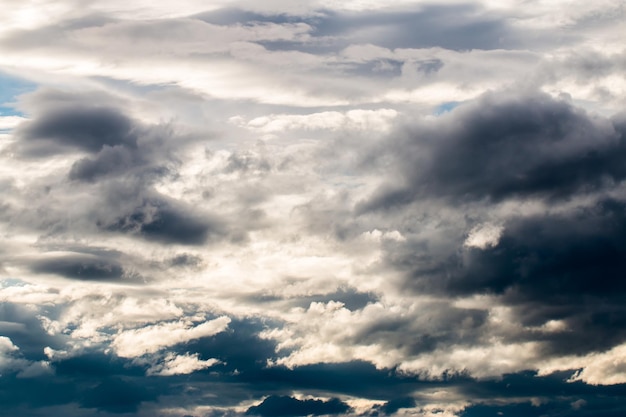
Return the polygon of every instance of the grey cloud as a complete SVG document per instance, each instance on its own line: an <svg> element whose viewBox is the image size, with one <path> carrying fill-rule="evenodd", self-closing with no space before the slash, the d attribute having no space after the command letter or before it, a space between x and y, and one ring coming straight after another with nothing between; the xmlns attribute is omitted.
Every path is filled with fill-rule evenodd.
<svg viewBox="0 0 626 417"><path fill-rule="evenodd" d="M56 184L54 192L58 194L70 189L75 201L83 203L74 208L73 221L63 221L64 207L54 211L47 207L48 224L59 224L50 234L57 235L80 228L82 233L99 230L126 234L160 242L198 245L210 239L227 235L224 222L219 222L212 216L195 209L187 203L164 196L153 189L155 181L175 177L180 163L175 154L191 140L188 136L176 134L172 126L166 124L146 125L126 115L124 104L111 97L97 93L70 94L51 90L39 90L23 98L23 105L34 110L32 120L16 132L18 149L28 150L30 156L41 158L48 152L59 153L69 148L89 155L76 160L67 174L68 181ZM83 259L60 259L39 262L33 269L37 272L51 272L74 278L90 279L121 279L125 274L119 264L85 258ZM107 105L98 106L90 104L94 100L100 100ZM41 205L46 204L47 196L41 195Z"/></svg>
<svg viewBox="0 0 626 417"><path fill-rule="evenodd" d="M328 294L299 297L292 303L304 307L308 307L313 302L318 302L327 303L331 301L342 302L347 310L355 311L363 308L369 304L378 301L378 296L372 292L364 293L352 288L347 288L341 287L336 291Z"/></svg>
<svg viewBox="0 0 626 417"><path fill-rule="evenodd" d="M261 14L234 8L226 8L197 15L196 18L215 24L249 24L253 22L290 23L305 23L311 27L310 37L303 41L259 41L270 50L298 50L308 52L320 53L340 50L351 44L360 43L368 43L393 49L398 48L421 48L438 47L456 50L514 48L523 45L523 38L519 32L507 24L505 16L490 13L477 6L469 4L455 5L437 5L431 4L418 7L396 8L373 11L337 11L322 9L309 16ZM545 40L550 41L549 37L544 35Z"/></svg>
<svg viewBox="0 0 626 417"><path fill-rule="evenodd" d="M413 271L414 283L418 291L440 291L457 294L488 293L502 294L510 291L519 297L540 298L547 300L565 295L569 298L582 294L586 296L608 296L626 291L626 283L620 277L626 261L623 255L626 250L626 218L624 214L626 205L623 201L605 200L591 207L583 206L564 214L549 214L511 220L505 224L503 233L498 244L484 249L466 247L462 252L450 253L437 264L424 270L418 267Z"/></svg>
<svg viewBox="0 0 626 417"><path fill-rule="evenodd" d="M357 205L356 217L360 223L373 222L379 229L386 227L399 230L408 240L383 244L386 267L404 274L398 285L403 290L451 299L488 295L509 308L519 327L491 328L479 313L473 318L475 338L461 339L453 332L445 332L446 323L461 321L452 308L442 308L440 318L430 327L419 324L403 332L407 325L401 321L375 323L361 335L367 342L382 339L415 352L436 350L438 346L457 344L481 345L494 332L510 343L538 342L545 357L605 351L626 341L623 303L626 287L622 272L626 267L626 205L623 194L626 129L623 114L608 118L590 115L570 103L539 94L490 93L430 122L395 132L394 136L370 154L375 167L385 173L385 183L368 199ZM503 226L492 245L476 247L464 243L474 226L486 221ZM538 329L553 320L564 324L563 331L545 332ZM410 342L396 335L402 333L420 334ZM523 205L531 201L537 208L527 214Z"/></svg>
<svg viewBox="0 0 626 417"><path fill-rule="evenodd" d="M122 173L135 165L134 155L125 148L120 146L104 146L95 159L87 158L83 158L75 162L72 166L68 177L73 180L89 181L93 181L99 177L105 176L108 174Z"/></svg>
<svg viewBox="0 0 626 417"><path fill-rule="evenodd" d="M407 10L380 12L362 12L342 13L328 12L315 26L314 36L329 36L346 37L353 41L357 40L362 43L369 43L392 48L417 48L438 47L457 50L502 48L505 44L509 47L514 46L513 30L508 27L502 18L493 17L470 4L447 6L428 5L416 10Z"/></svg>
<svg viewBox="0 0 626 417"><path fill-rule="evenodd" d="M38 315L42 313L53 320L59 312L54 306L42 306L38 309L29 308L25 306L7 301L0 303L0 334L11 339L14 344L19 347L19 353L25 358L32 361L45 360L43 349L46 345L55 348L60 348L64 346L64 342L63 338L57 335L52 335L44 328Z"/></svg>
<svg viewBox="0 0 626 417"><path fill-rule="evenodd" d="M71 255L58 256L40 260L35 262L31 267L34 272L41 273L51 273L60 275L69 278L88 281L94 280L95 281L114 281L123 279L126 274L121 264L113 260L84 254L75 254Z"/></svg>
<svg viewBox="0 0 626 417"><path fill-rule="evenodd" d="M513 342L534 340L544 343L545 355L564 354L581 354L593 351L604 351L625 341L623 301L626 293L626 285L623 277L626 255L626 202L608 199L600 201L589 206L583 205L558 213L509 218L496 245L484 248L465 247L462 235L455 245L433 247L410 241L394 246L386 255L387 262L395 269L406 273L402 287L420 294L434 294L444 297L465 297L484 294L495 296L512 309L516 322L522 324L522 330L501 336ZM567 330L548 334L530 329L539 327L552 320L564 322ZM489 334L489 330L477 327L476 334ZM453 317L447 317L437 323L448 323ZM469 339L470 343L481 343L479 339ZM396 334L393 327L389 334ZM441 339L446 343L453 339Z"/></svg>
<svg viewBox="0 0 626 417"><path fill-rule="evenodd" d="M60 153L68 152L89 154L76 160L68 174L70 179L78 181L93 182L102 178L129 176L136 180L145 181L147 186L151 179L168 175L178 166L179 162L174 155L176 149L172 141L176 138L178 147L185 146L190 139L184 135L177 135L167 123L147 125L130 116L127 103L113 96L100 92L69 93L50 89L41 89L21 97L19 104L24 111L32 114L31 119L19 127L15 133L18 140L14 147L18 154L29 157L41 158Z"/></svg>
<svg viewBox="0 0 626 417"><path fill-rule="evenodd" d="M360 211L378 210L405 205L419 199L441 197L457 201L489 199L495 201L516 197L567 198L580 193L595 191L610 186L626 178L626 170L622 162L626 155L626 138L612 120L591 116L564 101L555 100L546 95L538 94L516 97L509 95L488 94L476 102L462 106L442 116L431 126L420 126L407 133L405 137L392 143L388 152L397 167L397 173L368 200L361 204Z"/></svg>
<svg viewBox="0 0 626 417"><path fill-rule="evenodd" d="M176 267L188 267L195 268L199 267L202 263L202 257L193 254L185 253L180 253L171 258L166 262L169 266Z"/></svg>
<svg viewBox="0 0 626 417"><path fill-rule="evenodd" d="M383 413L387 415L391 415L395 413L402 408L413 408L417 405L415 399L411 397L401 397L403 398L398 398L387 402L379 407L375 407L376 410L380 410Z"/></svg>
<svg viewBox="0 0 626 417"><path fill-rule="evenodd" d="M94 408L105 411L115 413L131 413L136 412L141 402L156 400L157 394L146 389L143 385L117 377L105 379L97 385L84 393L80 401L81 407L88 408Z"/></svg>
<svg viewBox="0 0 626 417"><path fill-rule="evenodd" d="M257 415L265 417L297 416L320 415L329 415L342 414L347 412L351 409L347 404L341 401L337 398L333 398L327 401L310 399L306 400L300 400L286 396L270 396L259 405L250 407L246 412L247 415Z"/></svg>
<svg viewBox="0 0 626 417"><path fill-rule="evenodd" d="M204 243L210 236L218 236L223 234L222 227L212 219L204 218L193 212L191 208L178 202L170 201L162 197L147 198L131 211L109 222L98 221L98 226L103 230L128 233L147 239L152 239L168 243L176 243L194 245Z"/></svg>
<svg viewBox="0 0 626 417"><path fill-rule="evenodd" d="M20 144L26 154L41 155L56 151L62 151L67 148L94 153L99 151L105 146L112 146L121 145L132 148L137 147L137 134L134 123L127 117L115 109L90 105L70 106L52 110L21 126L16 133L21 140Z"/></svg>
<svg viewBox="0 0 626 417"><path fill-rule="evenodd" d="M461 414L462 417L469 417L498 416L559 415L577 417L597 416L614 417L622 415L624 411L624 399L626 395L626 384L602 387L592 386L579 382L567 382L571 372L563 372L541 377L532 372L527 371L514 374L505 374L501 379L486 381L468 381L460 384L460 391L474 400ZM510 401L513 397L517 401Z"/></svg>
<svg viewBox="0 0 626 417"><path fill-rule="evenodd" d="M446 302L433 302L426 305L421 309L408 317L389 318L389 317L373 320L366 326L355 333L354 342L363 345L381 345L386 346L390 349L399 349L412 356L435 351L442 347L452 345L465 345L470 346L482 342L482 337L485 331L485 325L489 314L485 310L457 308ZM455 323L454 327L449 325Z"/></svg>

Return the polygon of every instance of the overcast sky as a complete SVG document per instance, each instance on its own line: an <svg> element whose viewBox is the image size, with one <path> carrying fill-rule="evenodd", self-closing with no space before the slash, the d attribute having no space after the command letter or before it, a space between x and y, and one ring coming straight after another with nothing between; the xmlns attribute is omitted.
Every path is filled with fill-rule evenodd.
<svg viewBox="0 0 626 417"><path fill-rule="evenodd" d="M527 416L626 416L626 3L621 0L334 1L246 0L0 0L0 408L10 416L276 417L313 415L458 417Z"/></svg>

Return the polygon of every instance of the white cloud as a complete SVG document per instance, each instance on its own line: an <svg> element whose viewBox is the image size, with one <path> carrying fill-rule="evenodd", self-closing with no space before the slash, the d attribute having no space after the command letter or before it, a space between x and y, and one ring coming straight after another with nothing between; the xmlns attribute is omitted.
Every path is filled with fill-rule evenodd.
<svg viewBox="0 0 626 417"><path fill-rule="evenodd" d="M621 344L610 349L604 352L596 352L581 356L567 356L546 361L539 366L539 375L546 375L556 371L571 370L577 370L570 379L570 382L577 381L582 381L588 384L597 385L609 385L622 384L626 383L626 344Z"/></svg>
<svg viewBox="0 0 626 417"><path fill-rule="evenodd" d="M271 133L292 130L315 130L346 131L354 130L371 131L380 131L385 132L391 128L393 120L398 116L398 112L392 109L365 110L355 109L342 113L337 111L316 113L303 115L273 114L252 119L246 122L239 119L233 120L248 128L266 133Z"/></svg>
<svg viewBox="0 0 626 417"><path fill-rule="evenodd" d="M208 368L220 362L220 361L216 359L200 360L198 354L193 354L177 355L170 353L165 356L162 361L150 367L147 371L147 375L168 376L189 374L204 369Z"/></svg>
<svg viewBox="0 0 626 417"><path fill-rule="evenodd" d="M139 329L123 331L114 337L111 346L115 351L118 356L129 358L141 356L145 354L156 352L164 348L204 337L212 336L225 330L230 322L228 317L223 316L195 326L191 322L181 321L147 326Z"/></svg>
<svg viewBox="0 0 626 417"><path fill-rule="evenodd" d="M504 228L501 226L490 224L482 224L474 227L469 233L464 243L464 246L469 247L473 247L481 249L485 249L497 246L498 244Z"/></svg>
<svg viewBox="0 0 626 417"><path fill-rule="evenodd" d="M28 120L26 118L19 116L0 116L0 130L6 130L13 129L26 120Z"/></svg>

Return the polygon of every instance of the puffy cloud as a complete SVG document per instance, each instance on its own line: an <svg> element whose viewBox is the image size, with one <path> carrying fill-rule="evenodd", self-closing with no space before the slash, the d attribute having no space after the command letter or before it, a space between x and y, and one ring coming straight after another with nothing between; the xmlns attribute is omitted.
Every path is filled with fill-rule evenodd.
<svg viewBox="0 0 626 417"><path fill-rule="evenodd" d="M164 348L204 337L211 336L224 331L228 326L230 319L224 316L193 326L193 324L182 321L167 323L144 327L137 329L124 331L116 335L111 345L119 357L137 357L146 354L156 352ZM181 359L179 364L175 359L168 361L168 363L174 361L171 366L166 365L167 369L186 366Z"/></svg>
<svg viewBox="0 0 626 417"><path fill-rule="evenodd" d="M270 396L259 405L250 407L246 412L247 415L274 416L289 416L320 415L326 415L343 414L349 411L350 407L338 399L334 398L327 401L312 399L299 400L291 397L282 397Z"/></svg>
<svg viewBox="0 0 626 417"><path fill-rule="evenodd" d="M147 374L149 375L168 376L185 374L189 374L196 371L207 368L208 368L220 362L216 359L202 360L198 359L198 354L192 355L187 354L177 356L173 354L167 354L161 363L158 363L148 369Z"/></svg>

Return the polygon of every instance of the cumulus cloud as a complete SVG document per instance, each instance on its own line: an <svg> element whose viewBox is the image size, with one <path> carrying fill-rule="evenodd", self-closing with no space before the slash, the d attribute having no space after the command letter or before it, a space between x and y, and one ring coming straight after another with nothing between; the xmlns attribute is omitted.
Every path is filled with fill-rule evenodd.
<svg viewBox="0 0 626 417"><path fill-rule="evenodd" d="M198 359L198 354L190 355L189 354L177 356L173 354L168 354L163 360L162 362L156 364L148 369L147 375L170 376L174 375L189 374L196 371L208 368L220 362L216 359L202 360Z"/></svg>
<svg viewBox="0 0 626 417"><path fill-rule="evenodd" d="M156 352L163 348L205 337L214 335L225 330L228 326L230 319L224 316L194 326L192 323L181 321L148 326L137 329L124 331L116 335L111 345L119 357L137 357L146 354ZM172 364L166 366L167 369L186 366L180 358L177 363L175 358L168 361L168 363L174 361Z"/></svg>

